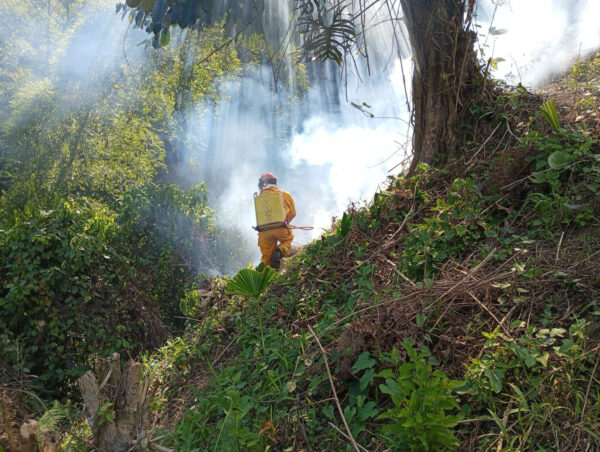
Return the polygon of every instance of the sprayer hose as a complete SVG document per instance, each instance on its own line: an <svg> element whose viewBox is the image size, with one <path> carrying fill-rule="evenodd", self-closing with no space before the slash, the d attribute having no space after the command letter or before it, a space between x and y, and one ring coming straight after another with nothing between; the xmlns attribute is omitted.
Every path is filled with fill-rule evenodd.
<svg viewBox="0 0 600 452"><path fill-rule="evenodd" d="M307 226L298 226L290 225L288 226L292 229L307 230L313 230L314 228L315 227Z"/></svg>

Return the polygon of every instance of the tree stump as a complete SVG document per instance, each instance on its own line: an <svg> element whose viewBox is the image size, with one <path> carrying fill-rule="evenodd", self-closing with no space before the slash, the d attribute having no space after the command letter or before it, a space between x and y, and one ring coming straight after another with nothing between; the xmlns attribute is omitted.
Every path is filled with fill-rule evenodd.
<svg viewBox="0 0 600 452"><path fill-rule="evenodd" d="M6 398L0 401L0 433L3 429L5 433L0 436L0 450L4 450L8 452L57 452L61 451L61 442L62 438L60 432L53 430L40 430L40 426L36 420L29 420L25 422L17 429L18 424L12 422L8 417L8 402Z"/></svg>
<svg viewBox="0 0 600 452"><path fill-rule="evenodd" d="M142 451L153 450L165 452L170 450L152 443L151 439L149 406L155 391L150 391L150 384L147 378L141 378L141 364L130 359L123 370L120 366L120 355L116 353L105 359L97 359L95 363L95 372L98 378L90 370L78 380L84 403L84 412L92 431L94 445L99 451L112 452L126 452L132 450Z"/></svg>

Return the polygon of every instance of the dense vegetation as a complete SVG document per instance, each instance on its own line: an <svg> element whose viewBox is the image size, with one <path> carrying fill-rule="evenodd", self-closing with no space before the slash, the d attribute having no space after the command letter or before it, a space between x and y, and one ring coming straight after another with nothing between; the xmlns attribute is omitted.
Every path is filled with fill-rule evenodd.
<svg viewBox="0 0 600 452"><path fill-rule="evenodd" d="M79 57L77 46L95 22L93 11L84 10L85 2L48 2L48 11L36 2L3 2L2 10L16 20L7 42L13 44L1 53L8 64L2 66L0 146L0 371L2 381L49 396L65 395L93 358L118 350L135 356L143 349L160 345L174 329L182 325L179 303L185 291L201 274L218 273L249 262L237 230L218 227L204 185L174 186L169 165L184 144L180 140L186 125L187 105L203 99L217 103L218 80L225 74L235 73L242 66L234 48L220 53L206 63L201 60L222 41L223 29L207 29L201 43L192 33L158 55L142 50L121 61L114 58L112 46L90 63L95 69L82 75L74 74L70 59ZM27 20L49 20L47 47L39 47L38 37L27 32ZM26 60L22 48L32 49Z"/></svg>
<svg viewBox="0 0 600 452"><path fill-rule="evenodd" d="M598 368L600 297L600 131L596 113L600 101L599 56L575 66L569 74L540 94L475 78L467 122L460 124L459 158L442 167L417 166L413 175L393 175L367 206L351 206L328 232L288 261L283 273L249 267L234 275L208 278L204 274L233 273L248 261L237 231L217 225L205 185L176 186L173 165L180 157L189 106L201 100L219 102L219 84L225 75L240 76L264 56L266 41L250 35L222 48L226 33L219 24L174 39L157 53L144 48L122 61L99 57L88 77L74 76L64 63L85 20L80 0L40 2L9 0L0 9L17 20L6 35L7 49L1 53L0 83L0 440L9 440L16 422L33 415L45 426L61 430L70 450L90 449L90 428L78 413L79 401L74 383L96 358L116 353L143 361L144 377L153 388L151 437L175 450L591 450L600 447L600 402ZM50 19L42 46L26 28L48 14ZM97 410L102 423L114 420L116 399ZM150 2L126 2L146 9Z"/></svg>
<svg viewBox="0 0 600 452"><path fill-rule="evenodd" d="M600 292L599 226L600 152L592 105L597 105L598 81L594 74L600 59L578 65L571 74L547 91L562 98L562 106L522 89L499 93L493 105L478 104L478 137L463 160L441 169L423 167L412 177L393 177L366 207L349 209L330 232L289 262L285 271L261 296L255 290L267 276L248 270L232 279L218 279L187 295L186 314L198 320L188 323L186 335L173 340L146 361L148 375L163 386L157 399L158 417L170 432L166 443L180 450L507 450L582 450L600 445L598 375Z"/></svg>

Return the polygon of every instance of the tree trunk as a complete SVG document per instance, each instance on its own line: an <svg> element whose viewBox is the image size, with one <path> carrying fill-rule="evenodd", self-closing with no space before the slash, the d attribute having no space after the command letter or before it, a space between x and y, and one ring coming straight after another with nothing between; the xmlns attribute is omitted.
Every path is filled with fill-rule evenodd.
<svg viewBox="0 0 600 452"><path fill-rule="evenodd" d="M475 34L469 30L474 0L400 0L412 49L414 65L412 92L414 122L413 157L408 173L412 174L420 162L436 165L444 164L459 156L459 141L461 125L468 117L470 99L473 93L473 79L480 72L474 48Z"/></svg>

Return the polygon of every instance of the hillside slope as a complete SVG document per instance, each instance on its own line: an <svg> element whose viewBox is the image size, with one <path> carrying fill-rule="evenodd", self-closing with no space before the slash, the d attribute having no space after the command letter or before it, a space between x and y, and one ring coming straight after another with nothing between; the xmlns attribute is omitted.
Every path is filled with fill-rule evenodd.
<svg viewBox="0 0 600 452"><path fill-rule="evenodd" d="M351 206L329 232L290 259L268 288L251 296L231 295L252 283L268 285L267 274L245 269L246 286L240 277L206 279L201 287L188 293L179 306L187 319L186 332L143 359L145 377L153 389L151 434L165 447L181 451L221 451L548 450L597 450L600 446L600 402L598 361L600 346L600 134L598 110L600 103L600 53L539 93L531 93L521 88L495 88L494 96L470 107L477 121L467 126L474 137L461 160L441 169L422 167L413 177L393 176L367 206ZM83 422L71 427L64 443L84 451L89 430Z"/></svg>
<svg viewBox="0 0 600 452"><path fill-rule="evenodd" d="M288 261L287 268L258 300L225 294L228 278L209 281L203 289L189 294L185 308L190 320L187 335L173 341L149 360L148 368L162 385L158 421L169 434L164 443L180 450L596 450L600 445L598 375L600 296L600 153L598 121L600 55L596 55L538 94L519 88L502 90L493 105L473 105L481 120L473 126L476 138L463 159L443 169L423 168L413 178L390 177L388 184L366 207L351 206L330 232Z"/></svg>

